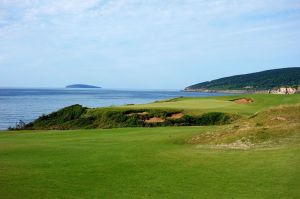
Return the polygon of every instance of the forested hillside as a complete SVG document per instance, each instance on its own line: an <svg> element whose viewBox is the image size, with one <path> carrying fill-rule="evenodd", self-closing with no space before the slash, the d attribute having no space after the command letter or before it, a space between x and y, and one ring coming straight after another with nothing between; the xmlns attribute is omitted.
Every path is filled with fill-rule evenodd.
<svg viewBox="0 0 300 199"><path fill-rule="evenodd" d="M277 87L286 86L297 87L300 83L300 67L296 67L292 68L286 68L270 70L259 72L253 73L222 78L211 81L200 83L188 87L184 90L208 89L211 90L245 90L249 89L258 90L265 90L272 89Z"/></svg>

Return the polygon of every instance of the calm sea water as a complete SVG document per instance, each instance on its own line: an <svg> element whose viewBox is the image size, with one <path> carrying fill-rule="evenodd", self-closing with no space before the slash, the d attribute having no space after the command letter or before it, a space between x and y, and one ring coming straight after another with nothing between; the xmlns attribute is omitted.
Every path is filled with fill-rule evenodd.
<svg viewBox="0 0 300 199"><path fill-rule="evenodd" d="M78 104L89 107L99 107L115 105L134 104L146 103L154 101L182 96L197 97L213 96L222 94L210 93L194 93L175 91L133 91L115 90L93 89L14 89L0 88L0 130L6 129L11 126L14 127L16 122L21 120L27 123L32 121L42 114L47 114L69 105Z"/></svg>

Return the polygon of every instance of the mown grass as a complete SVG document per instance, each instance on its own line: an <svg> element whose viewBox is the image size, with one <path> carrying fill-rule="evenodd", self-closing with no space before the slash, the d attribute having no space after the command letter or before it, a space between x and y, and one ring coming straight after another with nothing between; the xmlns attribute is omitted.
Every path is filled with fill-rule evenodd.
<svg viewBox="0 0 300 199"><path fill-rule="evenodd" d="M221 127L166 127L162 128L136 128L97 130L57 131L16 132L0 133L0 192L1 198L137 198L265 198L299 198L299 168L300 162L298 145L283 145L279 148L240 150L201 149L194 145L185 144L184 140L189 137Z"/></svg>
<svg viewBox="0 0 300 199"><path fill-rule="evenodd" d="M144 105L145 108L179 108L188 112L201 113L215 111L221 111L240 114L252 117L244 117L231 124L222 126L135 128L94 129L88 130L58 131L13 131L0 133L0 198L114 198L118 199L135 198L168 198L172 199L193 198L281 198L300 198L300 192L300 109L298 96L252 95L245 96L234 96L200 99L180 99ZM254 99L254 103L244 104L237 104L229 100L241 97ZM73 116L77 117L78 110L76 106ZM141 106L130 106L130 109L139 108ZM244 143L252 144L245 148ZM234 144L238 141L242 147ZM216 107L212 106L214 100ZM194 104L189 106L188 102ZM225 106L220 107L220 103Z"/></svg>
<svg viewBox="0 0 300 199"><path fill-rule="evenodd" d="M139 108L141 107L146 108L163 109L161 108L174 109L183 109L185 113L190 114L202 114L206 112L214 112L214 111L231 113L244 115L249 116L259 111L265 110L269 108L278 106L279 105L300 103L300 95L280 95L258 94L248 95L236 95L215 97L199 98L179 98L171 100L159 101L155 103L151 103L147 104L130 106L130 108ZM241 98L248 98L253 100L253 103L243 104L238 104L231 100L239 99Z"/></svg>

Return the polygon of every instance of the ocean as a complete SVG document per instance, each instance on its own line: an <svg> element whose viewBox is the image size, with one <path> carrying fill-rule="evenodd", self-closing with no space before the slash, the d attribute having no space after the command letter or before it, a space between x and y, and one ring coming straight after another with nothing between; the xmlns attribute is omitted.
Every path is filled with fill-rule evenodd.
<svg viewBox="0 0 300 199"><path fill-rule="evenodd" d="M0 88L0 130L4 130L10 127L15 127L16 122L21 120L27 123L34 120L43 114L48 114L59 109L70 105L77 104L92 108L116 105L149 103L153 101L178 97L182 96L195 97L201 97L222 95L223 94L211 93L200 93L192 92L151 90L147 91L133 90L116 90L94 89L35 89L13 88Z"/></svg>

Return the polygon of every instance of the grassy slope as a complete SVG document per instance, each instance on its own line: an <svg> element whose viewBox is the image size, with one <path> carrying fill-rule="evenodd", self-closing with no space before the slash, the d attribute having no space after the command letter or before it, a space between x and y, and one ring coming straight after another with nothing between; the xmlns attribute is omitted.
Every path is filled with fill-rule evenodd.
<svg viewBox="0 0 300 199"><path fill-rule="evenodd" d="M204 132L212 129L214 127L167 127L165 128L147 128L99 130L87 130L62 132L41 132L1 133L0 138L0 192L2 198L154 198L289 198L297 198L300 194L299 189L299 167L300 163L299 154L299 145L295 144L278 148L266 149L236 150L200 149L193 145L189 145L182 142L184 138Z"/></svg>
<svg viewBox="0 0 300 199"><path fill-rule="evenodd" d="M0 134L0 198L170 198L295 198L299 198L300 160L299 116L299 106L296 106L264 112L249 120L241 120L239 124L224 126L190 127L138 128L108 129L65 131L36 131L6 132ZM227 101L238 97L234 96L200 99L180 99L179 101L148 104L142 107L173 108L181 108L188 112L198 113L215 110L233 112L249 115L280 104L294 104L300 101L298 96L250 95L256 101L252 104L240 105ZM263 147L255 147L248 150L232 150L228 148L206 147L202 146L218 143L222 139L226 144L247 135L260 137L262 131L272 136L279 134L286 138L281 142ZM187 144L190 139L203 136L209 139L202 143ZM272 120L279 115L287 120ZM291 126L288 130L285 126ZM220 108L219 104L225 105Z"/></svg>
<svg viewBox="0 0 300 199"><path fill-rule="evenodd" d="M211 112L215 111L232 113L236 113L246 115L251 115L259 111L266 110L266 109L280 105L300 103L300 95L277 95L257 94L255 95L237 95L217 97L197 98L178 98L174 100L162 101L154 103L139 105L130 106L130 108L156 108L179 109L183 109L185 113L194 114L200 114L206 112ZM254 102L249 104L238 104L229 100L237 99L239 98L250 98L254 100Z"/></svg>

